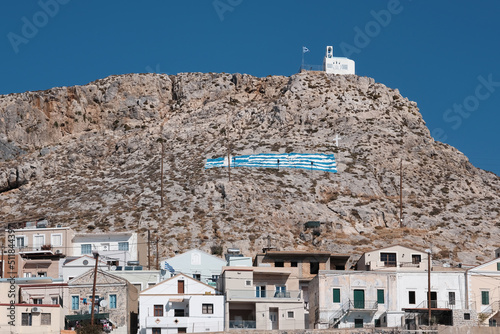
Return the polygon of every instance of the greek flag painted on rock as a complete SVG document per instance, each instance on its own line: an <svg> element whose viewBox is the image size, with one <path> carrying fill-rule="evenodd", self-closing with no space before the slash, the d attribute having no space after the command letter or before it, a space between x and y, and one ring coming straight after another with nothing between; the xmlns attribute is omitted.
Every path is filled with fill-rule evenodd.
<svg viewBox="0 0 500 334"><path fill-rule="evenodd" d="M263 153L263 154L232 156L230 166L235 167L273 168L293 168L331 172L336 174L337 170L334 154L322 154L318 153L314 154L293 153L273 154ZM221 158L207 159L205 166L206 169L220 167L228 167L228 157L219 157Z"/></svg>

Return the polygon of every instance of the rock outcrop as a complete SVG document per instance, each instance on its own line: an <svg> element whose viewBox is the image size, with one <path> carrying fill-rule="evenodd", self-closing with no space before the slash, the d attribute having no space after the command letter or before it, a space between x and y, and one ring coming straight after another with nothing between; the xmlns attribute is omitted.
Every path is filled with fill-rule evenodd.
<svg viewBox="0 0 500 334"><path fill-rule="evenodd" d="M83 86L54 88L50 90L0 96L0 215L4 222L46 215L50 222L68 225L80 230L135 230L141 233L151 230L160 237L163 255L196 247L206 250L215 245L241 248L248 254L254 254L267 244L269 235L273 245L281 249L312 249L360 253L373 248L398 243L425 249L432 243L436 257L451 263L478 263L491 257L495 248L500 247L497 236L500 231L500 177L476 168L456 149L432 139L416 104L401 96L399 92L365 77L328 75L317 72L303 72L290 77L274 76L258 78L242 74L183 73L173 76L158 74L133 74L109 77ZM204 169L205 159L226 155L228 148L235 154L294 152L336 153L338 174L305 170L243 169ZM403 167L403 188L404 210L402 228L399 219L399 194L400 162ZM160 164L162 141L164 148L164 204L161 208ZM319 229L305 231L304 222L317 219L323 223ZM338 148L333 140L337 134L341 137Z"/></svg>

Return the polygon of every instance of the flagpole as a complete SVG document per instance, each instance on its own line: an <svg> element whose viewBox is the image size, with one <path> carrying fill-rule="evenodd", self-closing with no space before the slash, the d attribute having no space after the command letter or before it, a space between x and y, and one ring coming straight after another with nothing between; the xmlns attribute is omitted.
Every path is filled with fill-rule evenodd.
<svg viewBox="0 0 500 334"><path fill-rule="evenodd" d="M303 49L302 50L302 59L301 68L301 72L304 68L304 55L305 53Z"/></svg>

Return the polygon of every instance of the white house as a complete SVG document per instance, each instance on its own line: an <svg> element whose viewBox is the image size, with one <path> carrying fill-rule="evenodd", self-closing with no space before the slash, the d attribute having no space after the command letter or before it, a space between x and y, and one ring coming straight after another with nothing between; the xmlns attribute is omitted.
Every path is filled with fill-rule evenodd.
<svg viewBox="0 0 500 334"><path fill-rule="evenodd" d="M364 327L404 327L415 330L418 325L428 325L428 291L429 277L428 272L416 271L395 271L380 270L378 271L320 271L309 285L310 311L310 328L322 328L337 327L341 328ZM430 276L431 304L430 302L432 322L447 325L472 326L475 322L475 313L468 309L465 293L466 289L465 270L454 268L434 268Z"/></svg>
<svg viewBox="0 0 500 334"><path fill-rule="evenodd" d="M376 270L399 271L427 271L428 261L427 253L423 251L399 245L395 245L383 248L364 253L360 258L356 264L356 270Z"/></svg>
<svg viewBox="0 0 500 334"><path fill-rule="evenodd" d="M78 257L67 257L61 267L60 272L62 275L63 281L67 282L72 279L82 274L95 267L95 260L92 256L85 255ZM98 269L103 270L109 270L109 265L105 262L99 259Z"/></svg>
<svg viewBox="0 0 500 334"><path fill-rule="evenodd" d="M215 295L215 288L205 284L184 274L179 274L141 292L139 296L139 334L169 334L203 332L215 332L224 330L224 295Z"/></svg>
<svg viewBox="0 0 500 334"><path fill-rule="evenodd" d="M326 54L324 58L323 65L323 69L326 73L331 74L343 74L341 75L350 74L355 74L355 62L352 60L345 57L333 57L333 46L327 46L326 50Z"/></svg>
<svg viewBox="0 0 500 334"><path fill-rule="evenodd" d="M183 273L209 285L215 286L223 267L227 262L223 259L197 249L193 249L171 258L163 259L161 262L161 268L171 272L173 274Z"/></svg>
<svg viewBox="0 0 500 334"><path fill-rule="evenodd" d="M147 264L147 244L137 233L131 232L110 232L106 233L76 233L72 239L73 247L73 256L92 255L92 251L99 251L100 259L113 266L122 267L129 265L129 262L137 262L143 266Z"/></svg>

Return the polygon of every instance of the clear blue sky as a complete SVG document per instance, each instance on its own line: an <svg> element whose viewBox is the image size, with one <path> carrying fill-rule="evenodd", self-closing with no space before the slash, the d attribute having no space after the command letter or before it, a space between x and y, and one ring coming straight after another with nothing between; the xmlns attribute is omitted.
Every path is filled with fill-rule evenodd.
<svg viewBox="0 0 500 334"><path fill-rule="evenodd" d="M209 72L246 73L258 76L295 74L300 66L302 45L311 51L305 54L306 63L321 64L326 45L333 45L337 56L348 56L356 61L357 74L370 77L392 88L398 88L403 95L417 102L425 121L437 140L448 143L466 154L474 165L500 175L500 63L500 2L492 0L476 2L461 0L430 1L418 0L383 1L321 0L314 1L278 0L244 0L120 1L34 0L3 3L0 18L0 94L46 89L56 86L82 85L108 75L135 72L158 72L172 74L183 72Z"/></svg>

